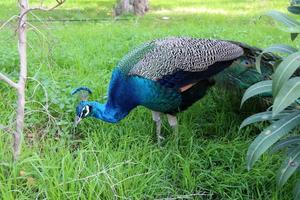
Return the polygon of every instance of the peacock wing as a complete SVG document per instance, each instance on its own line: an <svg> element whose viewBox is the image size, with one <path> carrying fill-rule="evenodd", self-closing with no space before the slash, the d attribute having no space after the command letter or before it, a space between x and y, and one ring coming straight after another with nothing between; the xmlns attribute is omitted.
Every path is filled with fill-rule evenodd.
<svg viewBox="0 0 300 200"><path fill-rule="evenodd" d="M153 42L147 42L137 47L130 52L126 55L119 61L118 66L122 71L124 74L128 75L128 74L136 64L140 62L144 57L154 49L155 45Z"/></svg>
<svg viewBox="0 0 300 200"><path fill-rule="evenodd" d="M135 61L133 65L128 72L129 75L135 75L156 81L162 80L168 77L173 78L172 75L181 72L187 72L188 74L196 72L204 72L211 68L221 67L213 64L220 63L233 60L239 57L244 53L243 49L239 46L230 42L220 40L204 39L200 39L185 37L171 37L169 38L155 40L150 43L145 43L146 47L136 50L133 57L139 59L130 59ZM185 73L184 74L183 78L188 78ZM144 49L151 46L145 51ZM143 53L136 53L141 51ZM141 55L143 56L136 56Z"/></svg>

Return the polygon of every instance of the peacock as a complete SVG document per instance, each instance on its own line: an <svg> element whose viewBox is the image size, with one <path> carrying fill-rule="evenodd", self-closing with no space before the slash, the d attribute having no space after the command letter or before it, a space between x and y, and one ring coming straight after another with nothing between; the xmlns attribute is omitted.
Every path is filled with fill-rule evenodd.
<svg viewBox="0 0 300 200"><path fill-rule="evenodd" d="M88 101L86 94L76 108L76 125L84 118L93 117L111 123L117 123L128 115L130 111L139 106L144 106L152 111L152 117L156 125L156 133L159 144L163 138L161 134L162 114L166 114L169 124L173 129L178 131L178 125L176 114L185 110L205 95L208 89L216 83L223 85L232 85L240 88L245 89L254 83L262 80L269 79L272 72L272 67L279 58L273 55L269 54L262 57L261 65L262 73L258 73L255 68L255 57L261 54L261 50L239 42L211 39L203 39L187 37L166 37L168 38L157 39L140 45L122 58L112 72L111 80L109 85L106 103L102 104L96 101ZM80 87L71 92L74 94L80 91L92 92L88 87Z"/></svg>

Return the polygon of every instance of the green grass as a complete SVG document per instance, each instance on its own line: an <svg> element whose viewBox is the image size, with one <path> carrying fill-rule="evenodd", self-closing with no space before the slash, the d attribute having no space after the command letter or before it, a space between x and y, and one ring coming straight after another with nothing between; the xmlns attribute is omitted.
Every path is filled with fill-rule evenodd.
<svg viewBox="0 0 300 200"><path fill-rule="evenodd" d="M29 32L29 76L39 80L47 91L49 98L49 111L53 118L48 116L36 101L44 104L46 100L43 90L36 82L29 80L27 87L27 115L23 146L23 152L19 162L14 165L11 162L11 136L0 131L0 199L114 199L114 195L119 199L161 199L165 198L198 199L291 199L291 182L280 191L276 189L275 174L281 162L278 155L264 156L249 173L246 169L245 157L248 146L258 132L258 126L238 132L239 125L244 118L260 108L251 111L253 106L239 110L239 98L227 91L212 89L206 97L187 111L179 115L179 145L176 149L171 128L164 124L163 130L166 140L162 148L156 144L153 124L150 113L147 109L140 107L136 109L124 120L114 125L91 119L84 120L76 130L72 126L77 99L69 95L71 89L81 85L87 85L95 91L91 98L103 101L109 81L111 71L121 57L137 45L154 38L176 35L236 40L260 47L264 47L274 43L290 43L288 35L277 30L273 22L266 18L258 19L268 9L282 9L288 4L287 0L246 0L227 1L215 0L208 1L186 0L167 1L151 0L151 12L142 18L131 17L127 20L113 21L110 10L115 1L69 1L62 7L50 13L36 13L41 18L71 18L75 19L96 18L105 18L109 20L98 23L45 23L31 22L42 32L37 34L34 28ZM0 69L16 79L18 71L18 60L13 25L0 31ZM0 82L0 107L1 113L0 124L6 124L14 118L15 96L12 89ZM5 0L0 3L0 20L18 13L14 1ZM170 20L163 20L162 16L169 16ZM31 14L30 19L35 19Z"/></svg>

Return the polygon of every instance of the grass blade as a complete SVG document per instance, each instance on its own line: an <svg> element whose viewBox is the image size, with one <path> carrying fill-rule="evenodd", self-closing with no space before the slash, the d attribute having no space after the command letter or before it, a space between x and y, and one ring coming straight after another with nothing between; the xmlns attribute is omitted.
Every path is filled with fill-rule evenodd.
<svg viewBox="0 0 300 200"><path fill-rule="evenodd" d="M300 199L300 180L299 180L294 188L294 199L296 200Z"/></svg>
<svg viewBox="0 0 300 200"><path fill-rule="evenodd" d="M245 92L242 99L241 104L241 108L244 103L244 102L250 98L259 94L267 93L271 93L272 91L272 81L270 80L265 80L267 81L262 81L255 84L248 88Z"/></svg>
<svg viewBox="0 0 300 200"><path fill-rule="evenodd" d="M300 111L296 111L285 117L273 123L257 136L255 140L253 141L248 149L247 156L247 166L248 170L250 170L254 164L265 151L282 137L295 127L300 124Z"/></svg>
<svg viewBox="0 0 300 200"><path fill-rule="evenodd" d="M296 170L297 170L300 165L300 146L295 146L292 151L289 155L288 157L283 163L279 171L279 173L277 178L277 182L280 188L281 187L282 187Z"/></svg>
<svg viewBox="0 0 300 200"><path fill-rule="evenodd" d="M273 81L272 92L274 97L277 95L280 89L283 85L292 75L298 68L300 65L300 52L297 52L290 55L281 62L277 68L273 76Z"/></svg>
<svg viewBox="0 0 300 200"><path fill-rule="evenodd" d="M300 136L293 136L289 137L276 143L272 148L270 151L272 152L270 153L274 153L282 149L295 144L300 144Z"/></svg>
<svg viewBox="0 0 300 200"><path fill-rule="evenodd" d="M278 93L274 101L273 108L273 116L277 115L279 113L294 102L300 97L300 77L296 77L287 81L282 87Z"/></svg>

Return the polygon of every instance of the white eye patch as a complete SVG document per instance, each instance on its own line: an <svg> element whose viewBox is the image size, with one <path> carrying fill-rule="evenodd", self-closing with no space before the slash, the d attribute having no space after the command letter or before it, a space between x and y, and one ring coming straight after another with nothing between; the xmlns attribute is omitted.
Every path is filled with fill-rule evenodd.
<svg viewBox="0 0 300 200"><path fill-rule="evenodd" d="M82 110L80 117L86 117L90 112L90 110L89 106L85 106Z"/></svg>
<svg viewBox="0 0 300 200"><path fill-rule="evenodd" d="M85 107L86 113L84 114L85 118L90 112L89 106L87 106Z"/></svg>

